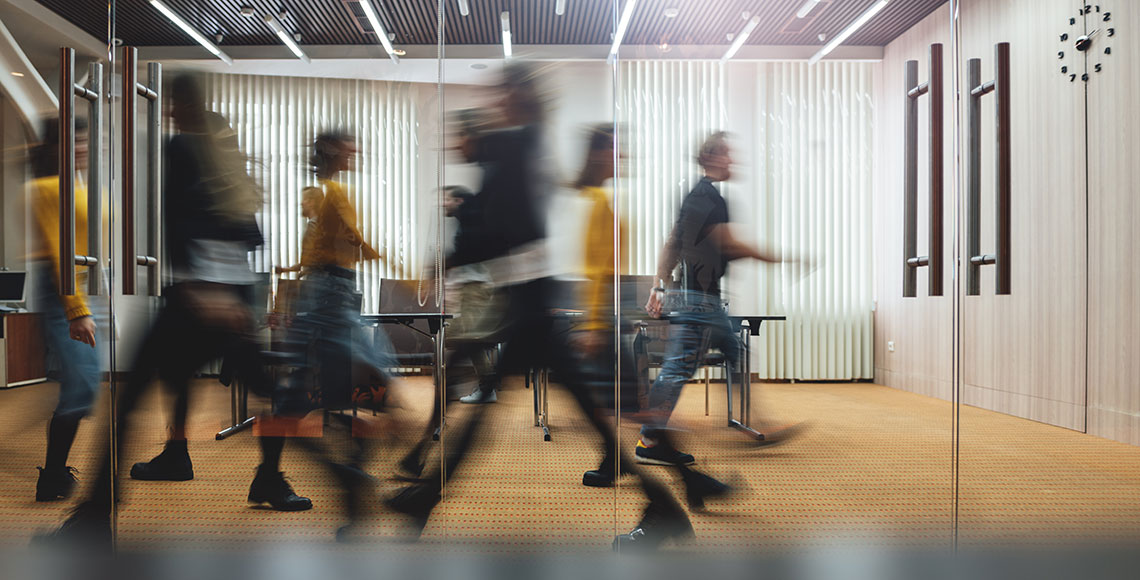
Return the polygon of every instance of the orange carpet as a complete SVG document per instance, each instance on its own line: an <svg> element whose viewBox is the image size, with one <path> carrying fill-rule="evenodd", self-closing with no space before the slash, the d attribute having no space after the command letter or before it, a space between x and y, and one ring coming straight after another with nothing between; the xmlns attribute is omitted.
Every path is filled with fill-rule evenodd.
<svg viewBox="0 0 1140 580"><path fill-rule="evenodd" d="M696 382L687 388L674 417L685 430L681 445L698 457L698 468L738 485L738 494L691 516L698 538L677 548L685 550L789 551L818 546L950 547L955 532L952 406L948 403L871 384L755 384L754 414L779 423L810 421L810 428L786 445L765 450L742 449L739 437L725 426L724 385L712 384L710 417L704 415L704 387ZM445 494L416 549L467 549L484 552L608 550L611 536L634 525L645 502L634 481L626 478L617 489L583 488L580 474L599 462L598 442L566 393L552 385L550 396L552 442L544 442L532 419L531 392L510 381L489 414L478 445L460 471L450 475ZM963 546L1028 543L1050 545L1079 541L1134 541L1140 538L1140 449L1058 428L971 408L961 409L958 534ZM121 544L129 548L200 547L234 549L275 542L330 543L344 516L340 494L330 474L295 446L287 447L282 466L298 493L313 498L314 510L287 514L250 507L244 500L259 458L256 442L248 431L219 442L213 437L229 420L229 391L205 378L194 387L190 449L197 478L188 482L122 482L118 521ZM0 391L0 489L0 546L21 546L36 531L49 529L67 515L68 503L36 504L33 499L37 465L43 464L45 424L54 403L55 386L45 384ZM380 500L398 487L389 477L396 459L427 419L433 389L426 378L404 380L397 417L413 433L401 439L382 438L366 470L380 478L361 536L377 543L402 538L406 520L385 510ZM127 464L154 456L162 447L166 422L164 399L157 392L144 401L126 457ZM70 463L79 469L81 482L93 476L94 432L105 420L96 417L84 422ZM448 408L453 430L470 410L457 403ZM623 424L623 445L633 448L638 425ZM654 475L681 489L669 469L648 467Z"/></svg>

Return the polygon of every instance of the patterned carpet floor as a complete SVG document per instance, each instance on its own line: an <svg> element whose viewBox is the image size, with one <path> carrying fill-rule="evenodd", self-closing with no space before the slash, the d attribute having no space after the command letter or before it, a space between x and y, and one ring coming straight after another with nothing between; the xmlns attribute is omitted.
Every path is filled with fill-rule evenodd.
<svg viewBox="0 0 1140 580"><path fill-rule="evenodd" d="M1030 545L1131 542L1140 539L1140 448L978 409L962 407L957 482L955 482L952 404L872 384L755 383L753 417L768 425L808 422L805 431L782 447L751 449L725 423L724 385L712 384L710 416L705 416L704 386L695 382L686 389L674 417L680 428L680 446L697 456L697 468L735 484L737 493L691 516L698 537L673 549L780 553L821 546L873 546L940 549L953 546L956 508L961 546ZM403 543L409 523L381 503L400 487L391 477L396 460L428 421L433 387L426 378L404 379L396 399L402 410L376 420L403 427L404 437L380 436L366 470L378 479L358 546L380 543L407 550L464 550L489 553L606 551L615 532L629 531L646 503L634 479L624 478L616 489L582 487L581 474L600 460L599 440L565 391L550 387L551 442L533 424L531 391L510 380L491 409L470 458L448 478L445 494L418 543ZM117 531L123 547L145 550L173 547L235 549L290 543L329 544L345 517L342 499L333 477L296 444L287 445L282 466L298 493L313 498L314 510L285 514L248 505L245 498L259 459L257 442L248 430L218 442L213 435L229 422L229 391L210 379L196 382L191 403L190 449L196 477L188 482L122 482ZM42 465L46 421L54 404L56 387L50 383L0 391L0 490L0 548L24 545L34 533L52 528L66 516L70 502L38 504L33 501L37 465ZM167 425L166 399L157 388L144 401L125 453L125 465L150 458L162 448ZM83 422L71 462L83 484L92 478L97 430L106 428L106 404L98 405L103 413ZM472 408L454 403L440 445L446 446ZM638 426L627 420L621 426L622 445L632 451ZM680 495L682 488L670 469L647 467ZM307 423L307 435L322 432L319 416ZM335 429L325 427L325 441L337 439Z"/></svg>

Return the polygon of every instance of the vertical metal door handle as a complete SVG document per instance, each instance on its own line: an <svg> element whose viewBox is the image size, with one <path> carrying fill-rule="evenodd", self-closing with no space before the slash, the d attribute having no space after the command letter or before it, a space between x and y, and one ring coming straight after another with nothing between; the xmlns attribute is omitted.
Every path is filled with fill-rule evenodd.
<svg viewBox="0 0 1140 580"><path fill-rule="evenodd" d="M996 268L996 295L1007 295L1011 293L1011 152L1010 127L1010 43L998 43L995 47L995 80L981 83L981 60L976 58L967 62L967 85L970 91L968 104L967 247L968 258L967 273L967 295L980 295L980 267L993 264ZM995 254L982 254L980 241L981 231L981 98L992 92L995 97L995 222L997 249Z"/></svg>
<svg viewBox="0 0 1140 580"><path fill-rule="evenodd" d="M906 95L904 128L905 142L904 185L904 258L903 263L904 297L915 297L917 290L917 267L929 267L928 295L941 297L943 282L943 191L944 185L943 172L944 130L943 101L943 48L941 44L931 44L929 51L929 81L920 85L918 81L918 61L912 60L905 63L905 83ZM918 126L918 98L928 94L930 98L929 136L930 140L929 229L929 256L917 256Z"/></svg>
<svg viewBox="0 0 1140 580"><path fill-rule="evenodd" d="M158 254L160 220L159 193L161 175L159 167L161 135L161 66L156 62L148 65L148 86L140 85L137 80L137 47L122 47L122 78L123 173L122 186L123 242L123 295L134 295L137 291L137 266L142 265L151 268L148 278L148 294L154 296L159 294L161 283L158 258L154 255L140 255L136 253L137 234L135 214L136 190L136 178L137 100L140 95L148 100L148 181L147 186L148 208L148 253Z"/></svg>

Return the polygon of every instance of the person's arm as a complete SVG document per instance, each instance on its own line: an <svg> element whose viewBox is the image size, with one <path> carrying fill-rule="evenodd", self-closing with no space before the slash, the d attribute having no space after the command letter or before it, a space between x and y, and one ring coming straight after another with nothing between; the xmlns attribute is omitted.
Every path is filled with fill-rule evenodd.
<svg viewBox="0 0 1140 580"><path fill-rule="evenodd" d="M748 243L735 236L729 224L724 223L713 226L710 235L718 246L725 257L730 261L742 258L749 258L772 263L787 261L782 257L775 253Z"/></svg>
<svg viewBox="0 0 1140 580"><path fill-rule="evenodd" d="M665 290L663 286L665 280L670 277L673 270L680 258L680 229L675 225L663 249L658 261L657 274L654 281L655 285L650 291L650 295L646 304L646 311L654 318L660 318L664 304L664 296Z"/></svg>
<svg viewBox="0 0 1140 580"><path fill-rule="evenodd" d="M59 219L60 201L57 189L37 185L32 192L32 210L51 264L53 278L59 288L59 275L61 262L59 232ZM95 324L81 286L77 283L74 296L59 295L69 326L69 336L73 339L95 347ZM76 215L76 221L87 219L85 215ZM98 271L90 274L98 276Z"/></svg>

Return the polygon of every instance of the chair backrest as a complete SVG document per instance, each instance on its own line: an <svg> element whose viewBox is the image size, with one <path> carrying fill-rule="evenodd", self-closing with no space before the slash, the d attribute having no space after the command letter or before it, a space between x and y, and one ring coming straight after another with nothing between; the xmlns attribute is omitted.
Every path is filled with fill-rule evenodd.
<svg viewBox="0 0 1140 580"><path fill-rule="evenodd" d="M435 302L435 293L434 284L425 283L421 285L415 280L380 279L380 313L438 312ZM410 328L397 324L384 324L381 328L388 336L397 358L406 358L410 355L434 354L434 346L430 338ZM416 321L413 327L425 333L429 332L427 321ZM420 302L424 293L429 294L421 307Z"/></svg>

